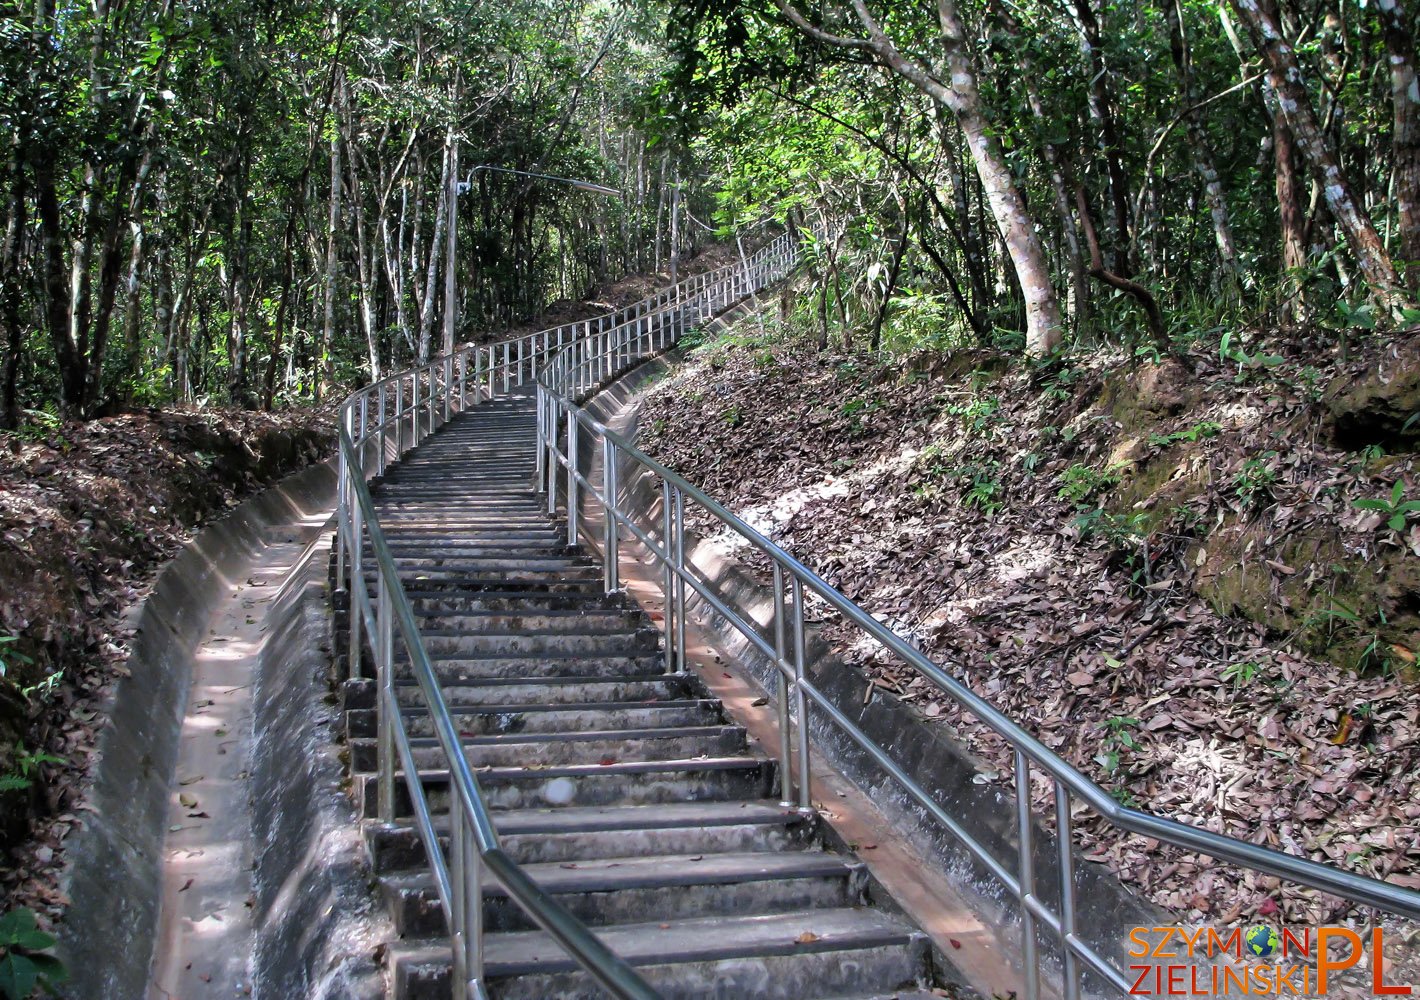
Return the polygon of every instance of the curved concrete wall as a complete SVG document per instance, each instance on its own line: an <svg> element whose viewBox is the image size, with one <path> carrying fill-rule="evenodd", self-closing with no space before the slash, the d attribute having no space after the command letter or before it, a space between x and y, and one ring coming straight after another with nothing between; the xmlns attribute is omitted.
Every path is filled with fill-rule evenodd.
<svg viewBox="0 0 1420 1000"><path fill-rule="evenodd" d="M265 533L315 518L325 519L332 510L336 477L332 461L298 472L235 508L221 520L201 530L161 572L152 591L130 618L136 631L125 676L102 709L109 721L99 735L99 750L82 824L66 844L68 908L60 932L59 954L73 974L66 993L82 1000L136 1000L146 995L158 918L165 823L183 716L188 694L192 659L215 604L240 580L241 569L262 544Z"/></svg>

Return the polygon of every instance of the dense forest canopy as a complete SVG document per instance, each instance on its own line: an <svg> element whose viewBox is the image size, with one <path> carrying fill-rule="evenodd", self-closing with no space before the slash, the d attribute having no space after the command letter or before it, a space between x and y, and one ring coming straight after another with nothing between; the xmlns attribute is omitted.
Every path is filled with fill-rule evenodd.
<svg viewBox="0 0 1420 1000"><path fill-rule="evenodd" d="M7 6L0 24L0 126L3 130L3 422L12 427L43 412L83 418L135 404L196 400L255 406L314 399L483 332L510 325L631 271L661 267L709 226L746 233L769 220L815 232L804 326L871 349L976 344L1037 352L1110 341L1153 353L1252 333L1307 329L1343 351L1351 333L1412 322L1420 247L1420 146L1413 15L1394 0L1151 0L1147 2L956 0L903 3L686 0L664 4L542 2L294 3L39 0ZM619 198L556 181L479 168L486 165L614 186Z"/></svg>

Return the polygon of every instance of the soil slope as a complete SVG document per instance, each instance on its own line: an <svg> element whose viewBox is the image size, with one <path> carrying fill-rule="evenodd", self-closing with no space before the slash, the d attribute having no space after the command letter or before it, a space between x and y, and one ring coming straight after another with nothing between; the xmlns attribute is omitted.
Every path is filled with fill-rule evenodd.
<svg viewBox="0 0 1420 1000"><path fill-rule="evenodd" d="M1317 344L1272 354L1213 351L1136 367L1097 351L1039 364L982 353L875 361L859 355L823 352L745 323L741 332L690 352L687 363L649 391L641 417L643 446L746 518L1130 805L1420 889L1420 699L1413 668L1420 631L1420 520L1356 506L1356 501L1420 498L1415 479L1416 339L1363 345L1346 365L1316 368ZM1257 916L1316 924L1340 913L1332 900L1305 895L1268 877L1237 874L1081 817L1091 853L1159 903L1189 919L1221 924ZM1009 774L1009 755L979 725L839 623L828 634L882 686L906 697L924 716L956 729L992 773ZM1043 783L1033 790L1042 808L1051 790Z"/></svg>

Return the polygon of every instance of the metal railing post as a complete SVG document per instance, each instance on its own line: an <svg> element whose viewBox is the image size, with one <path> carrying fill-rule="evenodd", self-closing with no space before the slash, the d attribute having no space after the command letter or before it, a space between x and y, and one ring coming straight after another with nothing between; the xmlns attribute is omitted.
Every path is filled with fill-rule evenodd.
<svg viewBox="0 0 1420 1000"><path fill-rule="evenodd" d="M467 929L465 925L467 910L466 896L468 887L464 869L466 858L464 843L468 835L460 799L456 789L451 786L449 848L447 853L451 895L450 906L450 933L454 982L461 985L452 994L455 1000L461 1000L468 995L467 986L469 979Z"/></svg>
<svg viewBox="0 0 1420 1000"><path fill-rule="evenodd" d="M356 679L362 676L363 641L362 636L363 622L356 587L364 588L363 557L363 517L359 502L353 498L349 510L351 527L351 580L348 605L349 623L349 676Z"/></svg>
<svg viewBox="0 0 1420 1000"><path fill-rule="evenodd" d="M556 515L556 483L557 479L556 440L559 432L558 417L558 399L549 391L546 395L547 420L545 425L546 439L543 445L546 451L546 470L547 512L549 516Z"/></svg>
<svg viewBox="0 0 1420 1000"><path fill-rule="evenodd" d="M1076 930L1075 898L1069 790L1058 779L1054 784L1057 827L1057 862L1060 897L1060 920L1063 943L1063 983L1065 1000L1078 1000L1081 986L1079 960L1070 946Z"/></svg>
<svg viewBox="0 0 1420 1000"><path fill-rule="evenodd" d="M379 427L377 434L377 466L378 474L383 476L386 466L386 440L387 436L386 395L387 385L381 385L377 402L377 420Z"/></svg>
<svg viewBox="0 0 1420 1000"><path fill-rule="evenodd" d="M396 395L395 416L396 440L396 450L394 456L397 461L402 456L404 448L404 409L403 376L395 380Z"/></svg>
<svg viewBox="0 0 1420 1000"><path fill-rule="evenodd" d="M614 444L608 436L602 436L604 510L605 519L604 532L604 563L605 593L610 594L619 590L619 545L617 516L618 508L617 492L616 457Z"/></svg>
<svg viewBox="0 0 1420 1000"><path fill-rule="evenodd" d="M577 482L578 422L573 408L569 407L567 414L567 484L566 497L568 532L567 539L568 545L576 545L578 541L578 486Z"/></svg>
<svg viewBox="0 0 1420 1000"><path fill-rule="evenodd" d="M683 496L679 488L673 488L673 522L675 573L675 594L676 668L677 672L684 672L686 664L686 599L684 525L684 505Z"/></svg>
<svg viewBox="0 0 1420 1000"><path fill-rule="evenodd" d="M672 560L673 530L671 484L662 477L661 484L662 524L663 614L663 626L665 634L665 667L667 673L674 673L676 669L677 648L674 633L676 617L674 611L674 590L676 578Z"/></svg>
<svg viewBox="0 0 1420 1000"><path fill-rule="evenodd" d="M453 353L445 356L444 367L443 419L446 424L451 419L452 411L452 397L451 388L453 384L453 372L454 358Z"/></svg>
<svg viewBox="0 0 1420 1000"><path fill-rule="evenodd" d="M791 583L794 620L794 681L793 685L794 711L797 718L796 740L799 808L805 810L811 809L810 769L809 764L809 727L807 715L807 697L803 687L805 672L805 626L802 582L797 575L792 575Z"/></svg>
<svg viewBox="0 0 1420 1000"><path fill-rule="evenodd" d="M459 353L459 374L458 378L459 410L462 414L467 408L467 383L468 351L464 350Z"/></svg>
<svg viewBox="0 0 1420 1000"><path fill-rule="evenodd" d="M381 822L392 823L395 817L395 778L396 764L393 732L397 713L393 680L393 614L390 590L391 582L387 580L382 570L375 575L378 592L377 613L377 648L375 653L377 677L377 716L378 812Z"/></svg>
<svg viewBox="0 0 1420 1000"><path fill-rule="evenodd" d="M787 629L785 601L785 591L782 565L776 561L774 565L773 583L774 587L774 622L776 661L775 667L776 681L776 709L779 728L780 760L780 805L788 808L794 807L791 756L790 689L788 679L785 672L788 666L786 633Z"/></svg>
<svg viewBox="0 0 1420 1000"><path fill-rule="evenodd" d="M368 447L369 441L368 418L368 404L369 398L368 391L363 391L360 396L360 437L355 443L355 452L359 465L358 473L363 479L365 469L368 464Z"/></svg>
<svg viewBox="0 0 1420 1000"><path fill-rule="evenodd" d="M348 469L345 449L342 445L338 450L337 509L337 530L335 534L336 556L336 589L345 588L346 552L347 540L344 529L348 518L348 509L346 497ZM348 424L348 419L340 422Z"/></svg>
<svg viewBox="0 0 1420 1000"><path fill-rule="evenodd" d="M1035 896L1032 824L1030 797L1030 768L1028 759L1022 750L1016 748L1014 768L1016 787L1016 819L1018 843L1018 872L1021 902L1021 935L1022 971L1024 978L1025 1000L1037 1000L1039 993L1039 969L1034 917L1027 902Z"/></svg>

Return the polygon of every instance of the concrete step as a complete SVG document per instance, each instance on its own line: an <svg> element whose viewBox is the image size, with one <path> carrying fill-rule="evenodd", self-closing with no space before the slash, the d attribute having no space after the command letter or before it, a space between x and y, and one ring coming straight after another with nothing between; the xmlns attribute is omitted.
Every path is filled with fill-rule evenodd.
<svg viewBox="0 0 1420 1000"><path fill-rule="evenodd" d="M656 703L700 696L702 691L696 679L687 675L649 671L641 674L610 677L582 676L554 676L531 679L519 676L471 678L444 687L443 694L447 705L488 707L527 704L536 701L549 705L561 705L592 702ZM395 693L400 705L427 707L423 695L412 680L396 681Z"/></svg>
<svg viewBox="0 0 1420 1000"><path fill-rule="evenodd" d="M609 702L549 706L541 703L492 707L460 706L450 710L455 724L462 736L577 732L599 729L630 729L675 726L710 725L723 720L718 703L708 699L689 699L656 704ZM374 709L359 709L346 712L347 736L352 739L368 738L376 736L377 717ZM403 720L406 732L415 738L435 735L428 709L411 707L405 710Z"/></svg>
<svg viewBox="0 0 1420 1000"><path fill-rule="evenodd" d="M763 799L773 794L776 771L773 761L749 756L683 760L517 767L493 767L480 770L476 776L488 808L498 810L578 806L635 805L676 802ZM446 769L421 770L418 775L432 813L447 813L449 802L448 774ZM376 817L378 804L374 774L355 774L353 778L363 816ZM395 802L396 816L412 815L405 774L396 775Z"/></svg>
<svg viewBox="0 0 1420 1000"><path fill-rule="evenodd" d="M744 730L740 726L722 724L709 726L652 728L551 733L521 733L466 737L462 740L467 761L475 767L571 764L603 764L618 761L668 760L731 756L745 752L747 744ZM415 763L422 768L443 767L448 761L435 737L417 737L410 740ZM350 741L351 767L354 772L374 772L377 768L377 741L364 738Z"/></svg>
<svg viewBox="0 0 1420 1000"><path fill-rule="evenodd" d="M666 1000L703 1000L707 997L733 997L737 1000L812 1000L820 997L885 994L922 985L929 972L928 942L918 930L876 909L847 908L794 915L776 914L707 917L666 922L618 925L599 929L598 936L616 953L632 964ZM485 939L485 973L492 996L504 1000L599 1000L605 995L546 933L522 931L488 934ZM403 942L389 951L396 1000L448 1000L450 957L446 939L424 943Z"/></svg>
<svg viewBox="0 0 1420 1000"><path fill-rule="evenodd" d="M624 656L654 652L659 648L660 632L648 626L628 628L622 625L600 630L585 627L574 630L505 630L481 629L476 631L430 628L421 630L424 646L430 656L445 660L466 658L540 656Z"/></svg>
<svg viewBox="0 0 1420 1000"><path fill-rule="evenodd" d="M717 915L785 913L856 906L863 900L864 867L838 855L815 851L706 854L634 857L573 862L526 864L525 872L587 926L676 920ZM379 878L381 890L394 916L396 927L403 936L445 934L446 925L432 874L422 871L390 874ZM536 926L496 882L484 888L484 932L534 930Z"/></svg>
<svg viewBox="0 0 1420 1000"><path fill-rule="evenodd" d="M470 610L466 612L419 611L421 633L426 634L492 633L519 634L566 632L583 633L609 633L634 630L646 626L648 619L639 609L626 608L611 610L594 608L566 607L519 612Z"/></svg>
<svg viewBox="0 0 1420 1000"><path fill-rule="evenodd" d="M596 656L589 653L537 652L505 655L431 654L430 659L440 685L460 685L495 679L522 679L530 682L540 678L573 678L586 679L652 675L664 668L664 658L648 644L642 644L642 649ZM395 679L412 678L408 664L400 656L395 665Z"/></svg>
<svg viewBox="0 0 1420 1000"><path fill-rule="evenodd" d="M494 564L481 567L461 563L439 567L400 567L400 580L407 589L422 589L433 586L456 587L462 589L504 589L514 585L538 585L553 589L593 588L602 585L603 573L599 566L581 566L532 568L504 568ZM367 588L373 593L377 573L367 567L364 572Z"/></svg>
<svg viewBox="0 0 1420 1000"><path fill-rule="evenodd" d="M637 806L574 807L502 811L493 815L503 848L516 862L565 862L650 855L725 853L735 851L788 851L805 849L813 836L817 820L772 801L745 800L672 803ZM415 868L428 864L424 845L414 824L365 822L365 840L376 873ZM442 849L448 848L447 824L442 819L436 822Z"/></svg>
<svg viewBox="0 0 1420 1000"><path fill-rule="evenodd" d="M552 589L544 587L461 589L457 587L436 588L420 584L414 587L406 586L405 592L416 615L433 615L469 613L508 613L519 614L553 612L572 613L628 609L627 598L621 594L605 594L599 586L578 584Z"/></svg>

